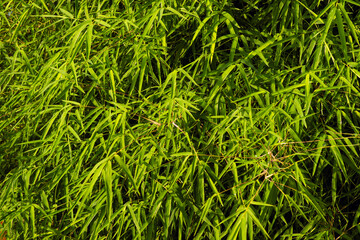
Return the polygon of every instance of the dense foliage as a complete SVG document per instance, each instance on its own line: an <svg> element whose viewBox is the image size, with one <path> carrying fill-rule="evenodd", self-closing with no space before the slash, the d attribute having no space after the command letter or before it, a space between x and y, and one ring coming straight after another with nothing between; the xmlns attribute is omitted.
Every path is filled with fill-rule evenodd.
<svg viewBox="0 0 360 240"><path fill-rule="evenodd" d="M359 49L360 3L354 0L150 0L32 0L3 0L0 7L0 221L4 221L0 232L6 231L8 239L301 239L360 239L360 163L359 159L360 129L360 53Z"/></svg>

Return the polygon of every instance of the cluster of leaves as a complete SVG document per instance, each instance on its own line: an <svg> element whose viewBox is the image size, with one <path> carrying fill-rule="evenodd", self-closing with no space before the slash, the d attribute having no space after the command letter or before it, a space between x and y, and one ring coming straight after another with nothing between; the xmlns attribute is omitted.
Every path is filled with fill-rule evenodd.
<svg viewBox="0 0 360 240"><path fill-rule="evenodd" d="M9 239L302 239L355 239L360 237L360 172L359 153L360 99L359 2L352 0L258 0L254 1L208 0L130 0L20 1L3 0L0 11L0 218Z"/></svg>

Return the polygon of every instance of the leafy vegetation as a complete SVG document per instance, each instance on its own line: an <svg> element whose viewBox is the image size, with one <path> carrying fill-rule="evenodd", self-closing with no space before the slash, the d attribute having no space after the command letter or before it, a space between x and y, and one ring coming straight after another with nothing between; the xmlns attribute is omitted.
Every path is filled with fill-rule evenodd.
<svg viewBox="0 0 360 240"><path fill-rule="evenodd" d="M6 231L8 239L356 239L360 237L360 165L359 161L360 127L360 53L359 48L360 4L353 0L273 0L240 1L212 0L132 0L18 1L4 0L0 6L0 219L3 223L0 233Z"/></svg>

